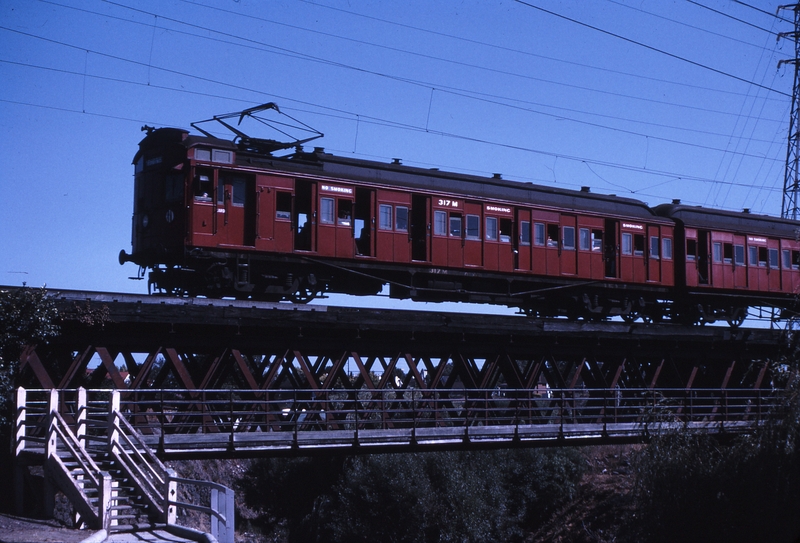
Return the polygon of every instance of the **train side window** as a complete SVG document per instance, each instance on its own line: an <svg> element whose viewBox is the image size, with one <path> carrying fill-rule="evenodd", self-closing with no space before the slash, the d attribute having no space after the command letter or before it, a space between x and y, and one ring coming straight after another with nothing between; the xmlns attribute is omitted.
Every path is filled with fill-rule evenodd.
<svg viewBox="0 0 800 543"><path fill-rule="evenodd" d="M519 240L521 245L525 245L527 246L531 244L531 229L530 231L531 226L529 221L521 221L520 224L520 233L519 231L520 238Z"/></svg>
<svg viewBox="0 0 800 543"><path fill-rule="evenodd" d="M768 251L766 247L758 247L758 265L761 267L766 267L768 259Z"/></svg>
<svg viewBox="0 0 800 543"><path fill-rule="evenodd" d="M555 224L547 224L547 247L558 247L559 243L559 225Z"/></svg>
<svg viewBox="0 0 800 543"><path fill-rule="evenodd" d="M506 243L510 243L512 234L512 223L511 219L500 219L500 224L499 237L501 242Z"/></svg>
<svg viewBox="0 0 800 543"><path fill-rule="evenodd" d="M202 170L198 169L195 177L194 190L194 201L211 202L213 191L213 172L209 170Z"/></svg>
<svg viewBox="0 0 800 543"><path fill-rule="evenodd" d="M796 270L800 269L800 251L797 251L793 250L792 253L792 264L791 269Z"/></svg>
<svg viewBox="0 0 800 543"><path fill-rule="evenodd" d="M486 217L486 239L488 240L497 241L498 237L497 222L497 218L493 217Z"/></svg>
<svg viewBox="0 0 800 543"><path fill-rule="evenodd" d="M408 232L408 207L404 206L396 206L395 213L395 219L396 217L395 226L396 230L402 232Z"/></svg>
<svg viewBox="0 0 800 543"><path fill-rule="evenodd" d="M579 250L590 250L591 245L590 232L589 228L579 228Z"/></svg>
<svg viewBox="0 0 800 543"><path fill-rule="evenodd" d="M695 261L697 252L697 241L693 239L686 239L686 261Z"/></svg>
<svg viewBox="0 0 800 543"><path fill-rule="evenodd" d="M733 244L725 243L723 246L723 260L725 264L731 264L733 261Z"/></svg>
<svg viewBox="0 0 800 543"><path fill-rule="evenodd" d="M659 259L660 255L659 256L659 251L660 245L658 236L650 236L650 258L655 259Z"/></svg>
<svg viewBox="0 0 800 543"><path fill-rule="evenodd" d="M722 242L713 242L713 261L716 263L722 263Z"/></svg>
<svg viewBox="0 0 800 543"><path fill-rule="evenodd" d="M575 228L571 226L563 226L563 248L567 250L575 250Z"/></svg>
<svg viewBox="0 0 800 543"><path fill-rule="evenodd" d="M245 205L246 195L246 181L244 177L238 176L233 176L228 178L231 185L232 195L232 204L235 206L242 207Z"/></svg>
<svg viewBox="0 0 800 543"><path fill-rule="evenodd" d="M758 264L758 247L754 246L750 246L748 247L749 251L749 264L752 266L757 266Z"/></svg>
<svg viewBox="0 0 800 543"><path fill-rule="evenodd" d="M629 233L622 233L622 254L628 255L632 254L633 250L633 235Z"/></svg>
<svg viewBox="0 0 800 543"><path fill-rule="evenodd" d="M538 246L545 246L545 225L542 223L534 223L534 244Z"/></svg>
<svg viewBox="0 0 800 543"><path fill-rule="evenodd" d="M783 250L782 251L782 267L787 270L792 268L791 251L786 249L785 249Z"/></svg>
<svg viewBox="0 0 800 543"><path fill-rule="evenodd" d="M640 234L634 234L634 256L643 256L645 248L645 236Z"/></svg>
<svg viewBox="0 0 800 543"><path fill-rule="evenodd" d="M327 198L323 197L320 201L320 222L324 224L334 224L334 198Z"/></svg>
<svg viewBox="0 0 800 543"><path fill-rule="evenodd" d="M745 266L745 253L743 245L734 245L734 264L737 266Z"/></svg>
<svg viewBox="0 0 800 543"><path fill-rule="evenodd" d="M379 230L392 230L392 205L381 204L379 207Z"/></svg>
<svg viewBox="0 0 800 543"><path fill-rule="evenodd" d="M344 199L339 199L338 204L338 225L343 226L351 226L352 208L352 201Z"/></svg>
<svg viewBox="0 0 800 543"><path fill-rule="evenodd" d="M602 251L603 247L603 230L596 229L591 231L591 250L594 252L598 252Z"/></svg>
<svg viewBox="0 0 800 543"><path fill-rule="evenodd" d="M462 218L460 214L451 214L449 222L449 235L453 237L462 237Z"/></svg>
<svg viewBox="0 0 800 543"><path fill-rule="evenodd" d="M662 255L663 259L671 260L673 257L673 251L672 238L662 238Z"/></svg>
<svg viewBox="0 0 800 543"><path fill-rule="evenodd" d="M447 235L447 219L446 212L442 211L434 211L434 235L439 235L443 236Z"/></svg>
<svg viewBox="0 0 800 543"><path fill-rule="evenodd" d="M770 248L769 250L768 248L769 266L770 268L777 269L779 268L779 254L778 249Z"/></svg>
<svg viewBox="0 0 800 543"><path fill-rule="evenodd" d="M466 220L466 238L473 240L480 240L480 217L477 215L467 215ZM488 236L488 225L487 227L487 238ZM488 217L487 220L488 223Z"/></svg>
<svg viewBox="0 0 800 543"><path fill-rule="evenodd" d="M276 219L289 220L291 219L291 194L286 192L276 192Z"/></svg>

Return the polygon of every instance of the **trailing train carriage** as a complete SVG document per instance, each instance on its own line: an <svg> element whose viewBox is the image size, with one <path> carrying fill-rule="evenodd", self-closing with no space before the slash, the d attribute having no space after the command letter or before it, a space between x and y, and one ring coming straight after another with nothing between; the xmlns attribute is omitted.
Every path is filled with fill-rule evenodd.
<svg viewBox="0 0 800 543"><path fill-rule="evenodd" d="M792 222L674 205L652 209L638 200L528 184L405 166L398 159L389 164L334 156L319 148L278 157L260 148L172 128L150 129L135 157L135 195L131 255L121 252L119 261L139 264L141 276L150 268L149 286L157 291L178 295L223 296L306 302L324 293L376 294L388 284L391 296L416 300L490 303L517 307L529 315L601 318L618 315L628 320L674 318L693 321L725 318L738 325L744 307L765 297L771 305L787 306L800 279L798 248ZM736 292L741 275L740 246L757 255L746 275L746 298L732 300L723 296ZM773 267L773 250L778 250L778 268ZM730 259L731 274L723 271Z"/></svg>

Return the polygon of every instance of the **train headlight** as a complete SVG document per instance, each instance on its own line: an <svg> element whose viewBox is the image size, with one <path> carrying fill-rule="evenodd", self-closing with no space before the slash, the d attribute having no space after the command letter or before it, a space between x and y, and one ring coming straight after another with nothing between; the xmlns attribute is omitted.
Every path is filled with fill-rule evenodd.
<svg viewBox="0 0 800 543"><path fill-rule="evenodd" d="M141 223L143 228L147 228L149 223L149 216L146 214L142 216Z"/></svg>
<svg viewBox="0 0 800 543"><path fill-rule="evenodd" d="M170 224L174 221L175 215L174 213L171 209L166 212L166 214L165 218L167 223Z"/></svg>

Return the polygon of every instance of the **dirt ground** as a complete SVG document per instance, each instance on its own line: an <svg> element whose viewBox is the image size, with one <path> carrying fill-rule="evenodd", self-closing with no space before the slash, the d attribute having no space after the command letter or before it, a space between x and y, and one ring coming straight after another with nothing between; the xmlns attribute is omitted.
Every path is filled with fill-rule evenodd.
<svg viewBox="0 0 800 543"><path fill-rule="evenodd" d="M0 543L77 543L92 535L93 531L89 530L78 530L65 527L55 520L38 520L4 514L0 514Z"/></svg>

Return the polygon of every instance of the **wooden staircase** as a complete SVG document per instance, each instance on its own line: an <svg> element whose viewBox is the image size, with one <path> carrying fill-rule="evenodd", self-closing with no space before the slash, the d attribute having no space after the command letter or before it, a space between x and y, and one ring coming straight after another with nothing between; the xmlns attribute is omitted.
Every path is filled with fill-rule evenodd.
<svg viewBox="0 0 800 543"><path fill-rule="evenodd" d="M40 459L45 471L46 483L62 491L73 506L76 525L111 532L149 530L157 527L176 527L177 507L198 510L212 516L212 534L222 543L234 543L233 491L216 483L178 478L175 471L165 466L145 443L141 435L120 412L120 395L118 391L101 391L110 396L107 412L89 412L86 390L68 391L77 395L73 409L65 409L58 390L34 391L45 395L46 401L28 401L28 392L20 388L17 392L17 410L15 451L18 461L25 457L29 465L32 459ZM209 507L177 501L179 484L211 487L212 503ZM61 412L62 408L68 413L69 423Z"/></svg>

